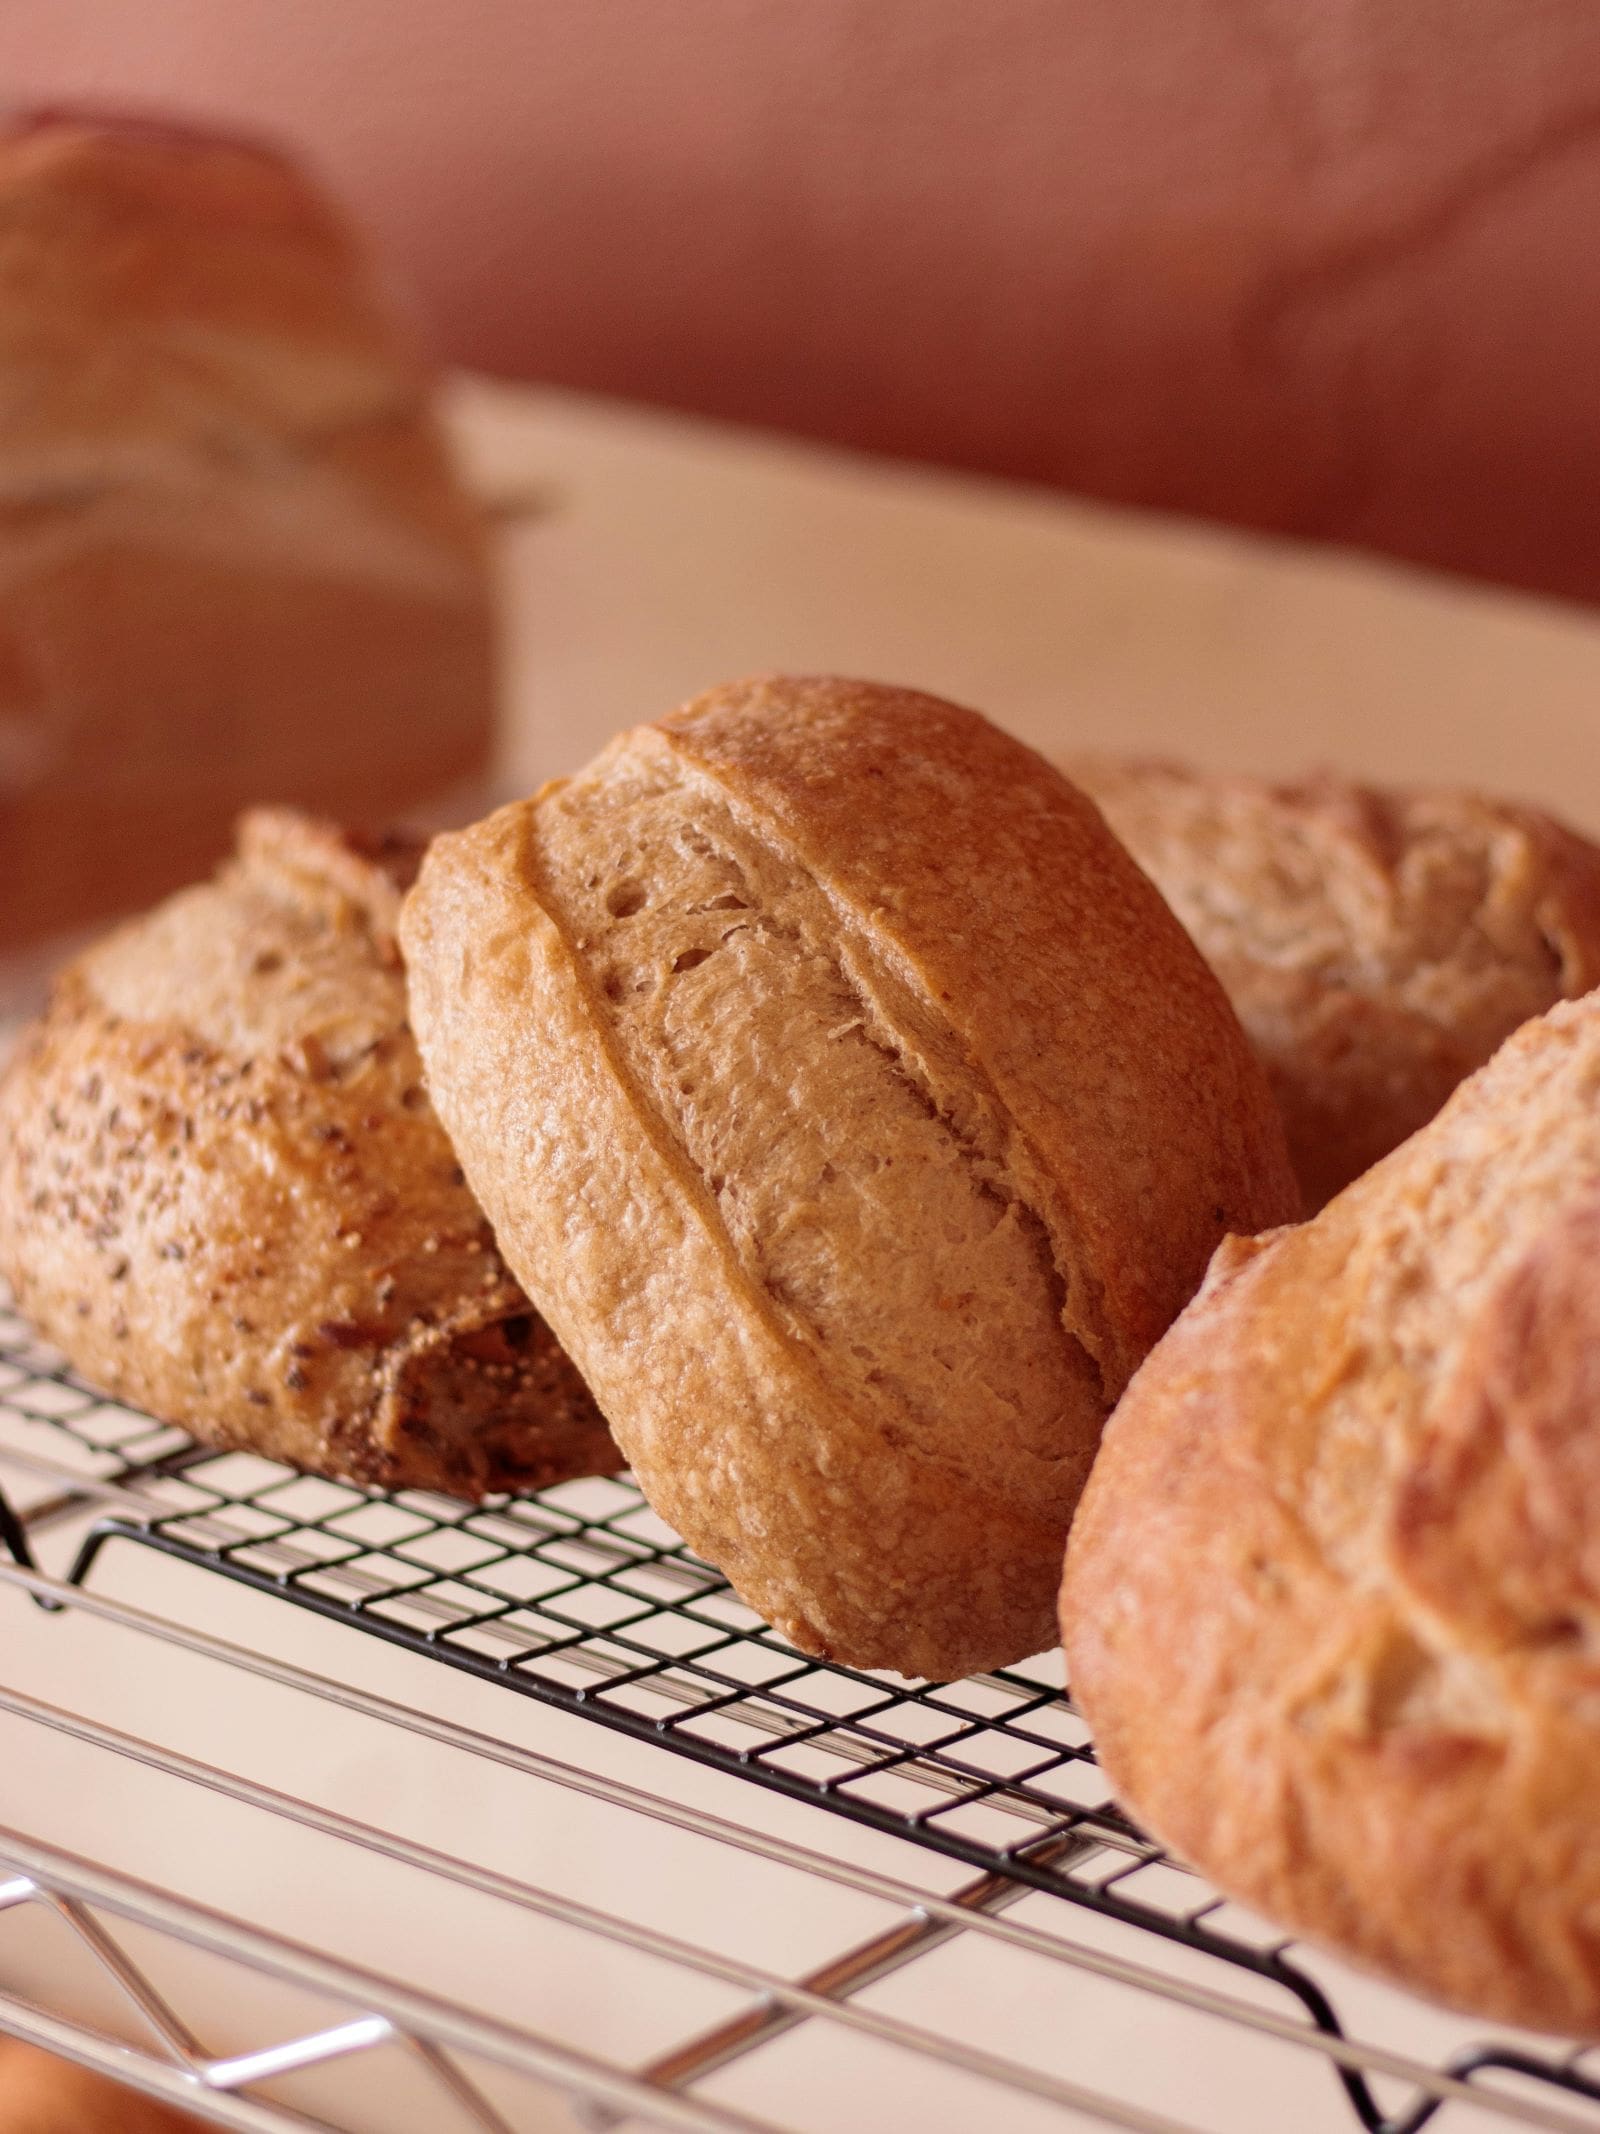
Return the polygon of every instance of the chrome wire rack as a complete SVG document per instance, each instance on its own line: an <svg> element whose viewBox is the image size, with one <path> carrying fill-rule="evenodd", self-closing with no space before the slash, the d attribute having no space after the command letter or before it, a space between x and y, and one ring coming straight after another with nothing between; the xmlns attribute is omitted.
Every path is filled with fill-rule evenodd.
<svg viewBox="0 0 1600 2134"><path fill-rule="evenodd" d="M739 2005L646 2057L620 2062L245 1922L18 1832L0 1831L0 1910L41 1909L70 1931L140 2019L142 2041L0 1992L0 2025L241 2129L346 2125L283 2101L284 2078L363 2055L397 2051L443 2113L468 2126L633 2125L772 2129L805 2122L748 2110L727 2073L804 2029L811 2053L881 2047L979 2089L983 2124L1232 2129L1226 2083L1249 2084L1252 2052L1295 2063L1291 2125L1414 2134L1427 2123L1600 2129L1600 2056L1535 2038L1495 2039L1375 1987L1285 1939L1161 1854L1108 1799L1085 1727L1059 1683L1059 1656L958 1684L913 1683L816 1662L785 1644L665 1527L627 1480L591 1480L475 1506L412 1491L388 1496L297 1474L251 1455L210 1452L85 1386L0 1303L0 1458L35 1481L25 1510L0 1501L1 1581L45 1609L86 1615L705 1840L733 1861L767 1861L890 1908L882 1926L793 1975L331 1809L19 1690L0 1691L0 1712L335 1841L715 1984ZM128 1549L153 1553L658 1751L649 1769L664 1777L676 1757L740 1783L718 1801L776 1795L815 1811L804 1834L681 1798L675 1787L609 1777L601 1760L550 1755L513 1727L467 1728L417 1692L405 1703L107 1595L103 1570ZM1041 1966L1061 1999L1114 1993L1142 2050L1237 2054L1188 2119L1156 2105L1141 2082L1107 2083L1099 2055L1088 2071L905 2014L892 1985L959 1941ZM138 1952L154 1937L312 1996L317 2010L270 2046L217 2053ZM842 1820L960 1868L933 1878L888 1871L829 1838ZM71 1559L53 1576L37 1560L56 1529L72 1534ZM1350 2006L1378 2016L1378 2034L1358 2035ZM879 2104L859 2124L893 2123Z"/></svg>

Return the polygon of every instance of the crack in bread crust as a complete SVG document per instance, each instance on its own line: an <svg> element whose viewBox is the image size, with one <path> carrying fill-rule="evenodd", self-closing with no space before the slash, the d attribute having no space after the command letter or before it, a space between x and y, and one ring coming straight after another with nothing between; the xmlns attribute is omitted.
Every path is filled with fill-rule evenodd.
<svg viewBox="0 0 1600 2134"><path fill-rule="evenodd" d="M842 944L837 968L842 981L850 987L864 1012L864 1033L914 1097L943 1129L968 1167L978 1194L1015 1219L1032 1252L1049 1295L1056 1320L1081 1357L1086 1372L1091 1374L1104 1412L1110 1412L1111 1396L1096 1356L1076 1329L1072 1295L1076 1285L1064 1268L1043 1212L1031 1203L1001 1157L984 1149L948 1101L948 1093L937 1090L923 1062L920 1074L909 1055L905 1031L895 1028L864 972L855 972L849 944ZM1001 1110L985 1079L983 1086L984 1106ZM968 1069L976 1076L979 1070L968 1061Z"/></svg>

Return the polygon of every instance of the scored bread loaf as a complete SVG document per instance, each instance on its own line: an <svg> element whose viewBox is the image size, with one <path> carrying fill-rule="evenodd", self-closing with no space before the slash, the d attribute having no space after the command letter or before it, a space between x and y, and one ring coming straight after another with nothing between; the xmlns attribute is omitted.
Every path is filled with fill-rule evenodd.
<svg viewBox="0 0 1600 2134"><path fill-rule="evenodd" d="M1101 808L1112 828L1155 882L1216 972L1269 1072L1307 1205L1314 1210L1432 1117L1454 1087L1526 1019L1600 984L1600 849L1538 810L1471 793L1385 791L1326 776L1281 786L1157 762L1085 757L1063 766Z"/></svg>
<svg viewBox="0 0 1600 2134"><path fill-rule="evenodd" d="M0 1078L0 1267L24 1312L90 1381L203 1438L374 1485L432 1487L471 1496L613 1470L622 1463L581 1380L507 1270L423 1090L395 934L400 898L422 848L404 837L366 844L287 811L257 811L242 820L237 857L221 874L112 934L63 974L47 1011Z"/></svg>
<svg viewBox="0 0 1600 2134"><path fill-rule="evenodd" d="M1061 1545L1107 1411L1138 1360L1190 1294L1217 1239L1291 1215L1296 1193L1266 1083L1213 977L1092 808L1041 759L972 712L907 691L836 680L765 679L724 688L615 741L586 771L433 846L403 916L414 1020L434 1100L507 1256L590 1382L647 1496L796 1645L852 1664L941 1677L1015 1660L1050 1643Z"/></svg>
<svg viewBox="0 0 1600 2134"><path fill-rule="evenodd" d="M0 940L23 939L136 905L208 870L224 849L234 813L263 797L371 819L412 807L483 768L492 730L494 653L491 592L483 527L456 479L430 402L435 381L358 237L292 160L260 144L119 116L56 112L0 129L0 894Z"/></svg>
<svg viewBox="0 0 1600 2134"><path fill-rule="evenodd" d="M1303 1227L1221 1252L1200 1295L1142 1367L1113 1418L1072 1532L1062 1595L1070 1680L1121 1800L1152 1832L1232 1894L1362 1962L1465 2010L1541 2029L1600 2037L1600 1200L1600 994L1531 1021L1414 1137Z"/></svg>

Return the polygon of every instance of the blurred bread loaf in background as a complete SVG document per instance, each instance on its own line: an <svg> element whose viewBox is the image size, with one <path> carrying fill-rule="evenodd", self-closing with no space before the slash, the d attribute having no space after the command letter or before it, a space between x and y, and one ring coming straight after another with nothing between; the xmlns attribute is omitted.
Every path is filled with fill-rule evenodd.
<svg viewBox="0 0 1600 2134"><path fill-rule="evenodd" d="M191 880L220 857L236 810L264 798L367 819L394 815L473 773L485 763L494 709L492 608L482 527L455 478L430 404L433 376L341 213L292 162L269 147L134 119L42 112L0 136L0 946L59 930Z"/></svg>
<svg viewBox="0 0 1600 2134"><path fill-rule="evenodd" d="M1600 12L1585 0L1348 0L1322 8L1296 0L1177 0L1148 11L1062 0L814 0L806 7L603 8L583 0L396 11L389 0L345 0L336 8L215 0L16 0L0 13L0 77L30 96L173 96L301 140L413 278L459 362L1149 506L1358 546L1573 598L1600 597L1600 531L1592 473L1600 447L1600 261L1581 235L1600 219ZM984 696L980 680L945 670L949 684Z"/></svg>
<svg viewBox="0 0 1600 2134"><path fill-rule="evenodd" d="M1600 984L1600 849L1540 811L1471 792L1379 790L1326 775L1292 785L1210 774L1167 763L1086 757L1065 765L1162 892L1222 982L1269 1072L1308 1209L1314 1210L1427 1122L1456 1087L1523 1022Z"/></svg>

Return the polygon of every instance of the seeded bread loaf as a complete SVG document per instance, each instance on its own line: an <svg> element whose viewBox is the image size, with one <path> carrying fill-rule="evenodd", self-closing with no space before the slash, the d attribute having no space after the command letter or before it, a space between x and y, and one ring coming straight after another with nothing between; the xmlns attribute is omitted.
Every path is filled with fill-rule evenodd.
<svg viewBox="0 0 1600 2134"><path fill-rule="evenodd" d="M1451 1098L1437 1119L1303 1227L1219 1254L1204 1290L1143 1366L1111 1422L1069 1543L1063 1601L1070 1679L1121 1799L1158 1836L1232 1894L1390 1976L1471 2012L1541 2029L1600 2037L1600 994L1532 1021Z"/></svg>
<svg viewBox="0 0 1600 2134"><path fill-rule="evenodd" d="M1315 1209L1432 1117L1454 1087L1526 1019L1600 984L1600 849L1537 810L1474 794L1382 791L1327 777L1286 785L1199 773L1172 764L1086 758L1066 765L1167 899L1223 983L1270 1076L1307 1204Z"/></svg>
<svg viewBox="0 0 1600 2134"><path fill-rule="evenodd" d="M729 686L613 743L588 770L433 846L403 919L415 1024L435 1102L507 1256L589 1380L645 1491L665 1517L800 1647L860 1665L942 1677L1018 1659L1051 1641L1060 1547L1110 1403L1195 1284L1218 1238L1292 1213L1295 1190L1266 1084L1215 982L1158 897L1079 795L1042 760L971 712L906 691L840 681L775 679Z"/></svg>
<svg viewBox="0 0 1600 2134"><path fill-rule="evenodd" d="M400 838L369 846L286 811L258 811L242 820L237 858L214 881L183 892L90 950L60 980L49 1008L0 1079L0 1266L22 1309L92 1382L206 1439L374 1485L432 1487L471 1496L614 1469L621 1461L581 1380L506 1268L427 1099L407 1015L395 920L421 847Z"/></svg>

